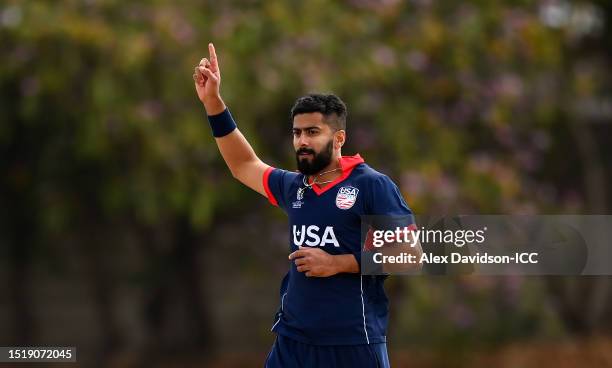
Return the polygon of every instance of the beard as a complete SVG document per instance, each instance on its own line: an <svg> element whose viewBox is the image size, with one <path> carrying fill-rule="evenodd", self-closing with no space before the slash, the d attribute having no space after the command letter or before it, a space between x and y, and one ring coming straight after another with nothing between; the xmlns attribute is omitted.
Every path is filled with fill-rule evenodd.
<svg viewBox="0 0 612 368"><path fill-rule="evenodd" d="M333 139L330 139L327 145L318 153L311 149L305 148L301 148L296 151L296 157L298 170L305 175L313 175L319 172L325 168L330 164L332 159L333 145ZM312 154L313 158L310 162L307 158L300 159L299 155L303 153L307 153Z"/></svg>

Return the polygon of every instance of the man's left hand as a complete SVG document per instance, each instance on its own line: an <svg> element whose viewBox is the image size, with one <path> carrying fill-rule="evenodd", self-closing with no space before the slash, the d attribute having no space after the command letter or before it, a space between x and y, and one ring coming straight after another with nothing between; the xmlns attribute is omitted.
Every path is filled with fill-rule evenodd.
<svg viewBox="0 0 612 368"><path fill-rule="evenodd" d="M289 259L293 260L299 272L305 272L306 277L326 277L335 275L339 272L337 263L334 256L319 248L313 247L301 247L300 245L299 250L293 252L289 255Z"/></svg>

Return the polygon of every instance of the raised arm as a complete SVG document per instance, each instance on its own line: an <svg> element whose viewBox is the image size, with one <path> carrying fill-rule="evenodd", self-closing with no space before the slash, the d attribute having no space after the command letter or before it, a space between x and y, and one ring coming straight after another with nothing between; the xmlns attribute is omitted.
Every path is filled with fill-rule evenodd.
<svg viewBox="0 0 612 368"><path fill-rule="evenodd" d="M218 60L213 43L208 44L210 60L203 58L195 69L193 76L198 97L204 106L212 126L215 139L221 154L233 176L247 186L267 197L263 184L263 174L269 166L260 160L242 133L238 130L221 97L220 92L221 75Z"/></svg>

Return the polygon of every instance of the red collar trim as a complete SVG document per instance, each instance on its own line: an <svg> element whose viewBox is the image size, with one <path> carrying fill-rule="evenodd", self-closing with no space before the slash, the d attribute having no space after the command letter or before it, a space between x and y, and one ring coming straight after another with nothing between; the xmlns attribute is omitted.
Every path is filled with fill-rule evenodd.
<svg viewBox="0 0 612 368"><path fill-rule="evenodd" d="M352 156L341 156L339 159L339 164L341 168L342 175L326 186L322 188L317 184L313 184L312 188L315 193L320 196L328 190L335 186L337 184L345 180L350 175L354 168L360 164L365 162L363 158L358 154Z"/></svg>

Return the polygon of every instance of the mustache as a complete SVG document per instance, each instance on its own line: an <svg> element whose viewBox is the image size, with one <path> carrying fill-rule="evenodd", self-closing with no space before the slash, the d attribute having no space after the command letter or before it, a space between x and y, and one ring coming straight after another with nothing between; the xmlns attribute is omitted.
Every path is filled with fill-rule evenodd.
<svg viewBox="0 0 612 368"><path fill-rule="evenodd" d="M305 154L310 154L315 155L315 154L314 150L305 148L301 148L296 151L296 155Z"/></svg>

